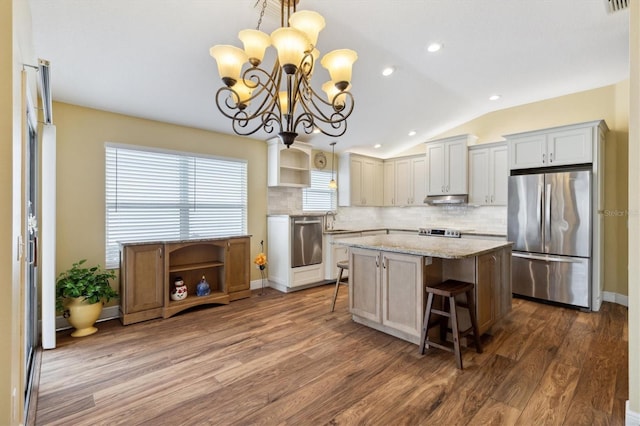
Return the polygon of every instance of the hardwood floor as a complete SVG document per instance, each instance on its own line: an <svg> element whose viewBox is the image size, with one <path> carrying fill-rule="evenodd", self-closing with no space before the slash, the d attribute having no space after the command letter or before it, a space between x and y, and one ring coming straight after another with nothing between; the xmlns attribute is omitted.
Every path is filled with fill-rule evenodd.
<svg viewBox="0 0 640 426"><path fill-rule="evenodd" d="M352 322L347 312L346 287L341 290L334 313L329 313L333 285L286 294L271 290L231 304L192 311L168 319L123 326L116 320L101 323L97 334L81 339L70 338L68 331L58 333L58 349L43 352L35 424L93 425L312 424L435 425L581 425L600 424L623 425L628 388L627 308L606 302L599 313L588 313L516 299L508 317L494 326L490 335L483 335L484 353L478 354L472 349L463 350L465 371L456 370L453 354L431 348L421 357L416 346Z"/></svg>

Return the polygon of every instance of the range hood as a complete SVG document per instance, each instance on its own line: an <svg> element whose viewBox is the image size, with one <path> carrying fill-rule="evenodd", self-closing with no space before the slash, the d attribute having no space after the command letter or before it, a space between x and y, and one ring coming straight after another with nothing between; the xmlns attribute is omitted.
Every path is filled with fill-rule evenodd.
<svg viewBox="0 0 640 426"><path fill-rule="evenodd" d="M467 204L468 200L468 195L464 194L459 194L455 195L447 195L429 196L425 197L423 202L427 204L434 205L454 205Z"/></svg>

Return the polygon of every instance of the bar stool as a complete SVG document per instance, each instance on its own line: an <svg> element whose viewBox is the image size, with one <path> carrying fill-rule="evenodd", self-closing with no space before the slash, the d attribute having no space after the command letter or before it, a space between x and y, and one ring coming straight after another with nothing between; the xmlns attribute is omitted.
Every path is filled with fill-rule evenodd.
<svg viewBox="0 0 640 426"><path fill-rule="evenodd" d="M463 369L460 345L460 338L468 334L473 333L477 353L482 353L475 310L473 292L474 284L455 280L448 280L443 283L426 287L428 297L420 343L420 354L425 354L425 348L431 346L455 353L457 368ZM458 317L456 307L468 308L472 326L463 331L459 331ZM440 342L431 341L428 334L430 328L436 324L440 324ZM434 296L442 296L442 309L433 308ZM466 302L459 302L454 298L462 293L466 293ZM453 345L446 342L447 331L452 331ZM441 317L431 320L431 314ZM451 329L448 328L448 319L451 319Z"/></svg>
<svg viewBox="0 0 640 426"><path fill-rule="evenodd" d="M343 271L349 269L349 265L348 261L342 261L337 263L337 267L339 268L339 273L337 278L334 292L333 299L330 312L333 312L334 310L335 305L338 293L339 287L342 281Z"/></svg>

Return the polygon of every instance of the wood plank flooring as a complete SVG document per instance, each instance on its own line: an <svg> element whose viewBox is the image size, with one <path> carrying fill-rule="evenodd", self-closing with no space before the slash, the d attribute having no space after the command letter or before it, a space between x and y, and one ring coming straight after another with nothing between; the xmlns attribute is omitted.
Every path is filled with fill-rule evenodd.
<svg viewBox="0 0 640 426"><path fill-rule="evenodd" d="M270 289L229 305L197 309L168 319L123 326L116 320L99 323L99 333L82 339L70 338L70 331L58 332L58 349L43 352L35 425L321 425L325 424L416 425L623 425L628 386L627 308L606 302L599 313L586 313L514 298L513 311L483 336L484 352L478 355L473 349L463 351L464 371L456 370L453 354L430 348L424 356L419 355L417 346L351 322L347 309L346 288L341 289L335 311L329 314L333 285L286 294Z"/></svg>

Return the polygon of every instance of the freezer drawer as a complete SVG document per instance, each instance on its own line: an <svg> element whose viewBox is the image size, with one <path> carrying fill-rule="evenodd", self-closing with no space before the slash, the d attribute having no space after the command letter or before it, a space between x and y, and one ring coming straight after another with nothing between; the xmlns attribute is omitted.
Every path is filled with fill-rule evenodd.
<svg viewBox="0 0 640 426"><path fill-rule="evenodd" d="M514 294L532 297L581 307L590 309L590 287L590 259L561 256L536 255L524 253L512 252L512 290Z"/></svg>

